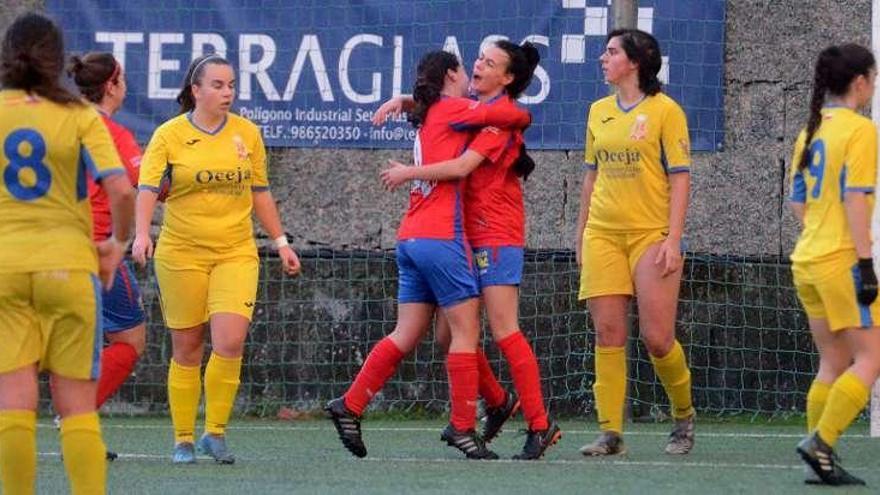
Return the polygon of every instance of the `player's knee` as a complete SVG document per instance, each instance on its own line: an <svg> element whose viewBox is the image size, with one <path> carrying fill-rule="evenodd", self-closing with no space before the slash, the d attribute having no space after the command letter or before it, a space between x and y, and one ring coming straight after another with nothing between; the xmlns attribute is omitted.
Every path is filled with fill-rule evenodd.
<svg viewBox="0 0 880 495"><path fill-rule="evenodd" d="M674 335L670 333L652 333L651 334L643 333L641 339L643 342L650 355L659 358L667 356L672 349L674 342Z"/></svg>
<svg viewBox="0 0 880 495"><path fill-rule="evenodd" d="M596 341L598 346L605 347L621 347L625 345L627 337L627 331L625 322L598 320L594 322L596 333Z"/></svg>

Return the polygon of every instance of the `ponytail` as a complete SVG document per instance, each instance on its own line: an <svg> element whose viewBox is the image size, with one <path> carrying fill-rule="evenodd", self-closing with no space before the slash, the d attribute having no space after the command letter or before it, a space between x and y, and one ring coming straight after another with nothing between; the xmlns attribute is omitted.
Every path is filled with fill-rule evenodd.
<svg viewBox="0 0 880 495"><path fill-rule="evenodd" d="M859 76L869 76L871 69L876 67L875 59L870 50L857 44L846 44L838 46L829 46L820 53L816 61L808 120L806 125L804 146L798 165L798 171L809 167L810 155L810 148L813 139L821 124L822 118L821 112L826 100L826 95L843 96L847 93L853 80Z"/></svg>

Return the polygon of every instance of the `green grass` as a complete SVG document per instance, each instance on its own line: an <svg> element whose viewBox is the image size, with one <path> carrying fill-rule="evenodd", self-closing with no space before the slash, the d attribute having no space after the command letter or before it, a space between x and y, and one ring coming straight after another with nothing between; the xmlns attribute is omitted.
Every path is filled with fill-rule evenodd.
<svg viewBox="0 0 880 495"><path fill-rule="evenodd" d="M193 466L170 465L171 436L170 419L143 419L111 419L103 421L107 447L120 452L121 458L108 466L108 493L194 494L198 493L249 495L304 493L543 493L650 494L707 494L711 493L776 494L827 493L828 489L804 486L802 468L793 448L804 430L802 425L698 423L697 447L689 457L671 457L662 453L669 425L645 424L627 425L628 456L610 459L586 459L577 450L595 436L595 424L571 420L562 423L564 437L540 462L488 461L466 461L458 452L439 441L442 420L395 421L366 419L363 433L370 453L366 459L354 459L341 445L328 421L289 422L237 420L228 432L229 444L239 461L233 466L221 466L202 458ZM837 490L833 493L877 493L880 487L880 442L866 437L866 426L860 423L839 444L845 466L870 483L868 489ZM42 421L37 435L40 454L38 493L65 493L67 488L54 428ZM518 452L524 439L515 432L523 424L514 422L491 447L505 459Z"/></svg>

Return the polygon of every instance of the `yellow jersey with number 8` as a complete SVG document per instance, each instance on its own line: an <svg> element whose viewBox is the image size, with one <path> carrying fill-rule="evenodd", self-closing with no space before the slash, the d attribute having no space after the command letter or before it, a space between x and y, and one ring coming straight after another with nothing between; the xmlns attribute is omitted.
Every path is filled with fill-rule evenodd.
<svg viewBox="0 0 880 495"><path fill-rule="evenodd" d="M19 90L1 90L0 95L0 146L2 153L0 184L0 273L14 273L59 270L76 270L97 271L97 258L92 238L92 224L87 185L88 172L97 180L114 173L125 174L110 134L97 111L87 103L62 105Z"/></svg>

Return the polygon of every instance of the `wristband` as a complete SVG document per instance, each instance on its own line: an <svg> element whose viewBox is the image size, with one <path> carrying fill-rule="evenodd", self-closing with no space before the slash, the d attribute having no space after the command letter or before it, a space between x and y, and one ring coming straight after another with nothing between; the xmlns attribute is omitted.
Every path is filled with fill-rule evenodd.
<svg viewBox="0 0 880 495"><path fill-rule="evenodd" d="M287 239L286 235L283 235L278 237L273 240L273 243L276 249L280 250L280 249L289 245L288 239Z"/></svg>

